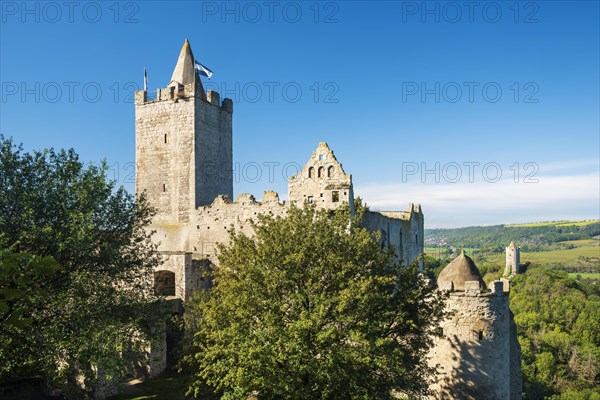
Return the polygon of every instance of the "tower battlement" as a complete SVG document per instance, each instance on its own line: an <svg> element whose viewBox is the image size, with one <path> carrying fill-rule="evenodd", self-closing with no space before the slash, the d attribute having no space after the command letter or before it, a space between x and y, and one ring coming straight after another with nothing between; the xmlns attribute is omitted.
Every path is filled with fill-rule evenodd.
<svg viewBox="0 0 600 400"><path fill-rule="evenodd" d="M231 114L233 113L233 101L229 98L224 98L221 102L219 93L215 91L209 90L204 94L202 86L191 83L184 86L183 85L178 88L176 86L172 86L165 88L160 88L156 89L156 96L150 96L150 91L144 90L135 91L134 98L135 105L137 106L166 101L174 101L172 102L185 101L194 98L202 100Z"/></svg>
<svg viewBox="0 0 600 400"><path fill-rule="evenodd" d="M237 195L237 196L234 202L226 196L222 195L217 196L211 204L204 206L198 209L209 209L214 206L219 207L226 207L229 205L235 206L236 205L250 205L271 204L285 205L285 202L281 203L279 199L279 195L277 192L268 190L264 192L262 200L258 201L252 194L248 193L241 193Z"/></svg>

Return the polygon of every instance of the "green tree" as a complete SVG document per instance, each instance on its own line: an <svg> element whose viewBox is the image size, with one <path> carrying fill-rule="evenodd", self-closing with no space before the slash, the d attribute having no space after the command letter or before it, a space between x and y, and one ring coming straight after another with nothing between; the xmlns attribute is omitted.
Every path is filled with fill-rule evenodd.
<svg viewBox="0 0 600 400"><path fill-rule="evenodd" d="M46 282L54 276L60 270L60 266L50 257L40 257L28 254L16 254L9 251L0 251L0 323L15 327L26 327L34 322L30 316L40 304L47 301L50 295Z"/></svg>
<svg viewBox="0 0 600 400"><path fill-rule="evenodd" d="M262 215L254 225L255 237L231 232L231 245L220 247L219 262L213 269L214 288L210 291L197 293L187 305L186 327L193 335L193 348L188 358L194 369L192 389L198 394L205 383L225 399L246 399L250 395L263 399L391 399L392 390L414 396L425 393L432 370L426 364L426 355L443 312L443 300L440 293L422 277L417 266L404 267L393 262L393 251L381 248L375 235L360 227L360 217L350 218L349 208L334 212L318 211L308 205L305 209L291 208L285 218Z"/></svg>
<svg viewBox="0 0 600 400"><path fill-rule="evenodd" d="M544 399L554 395L553 399L587 399L600 397L600 334L598 329L600 322L600 291L594 283L570 279L567 273L543 268L529 268L525 274L517 275L512 279L510 305L515 317L522 353L522 367L525 393L528 400Z"/></svg>
<svg viewBox="0 0 600 400"><path fill-rule="evenodd" d="M0 384L33 376L41 376L50 385L61 389L67 397L81 397L94 388L99 379L117 382L131 369L131 362L143 358L145 341L152 338L159 318L151 285L153 268L159 261L146 228L152 213L143 198L138 200L105 178L106 165L85 167L73 150L65 151L44 150L26 153L10 139L0 138L0 284L0 310L3 319L0 328Z"/></svg>

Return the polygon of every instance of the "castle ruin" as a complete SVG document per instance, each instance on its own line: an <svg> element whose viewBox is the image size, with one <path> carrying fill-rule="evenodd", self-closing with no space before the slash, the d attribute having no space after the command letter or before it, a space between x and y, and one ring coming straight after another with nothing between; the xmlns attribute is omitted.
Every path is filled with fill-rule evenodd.
<svg viewBox="0 0 600 400"><path fill-rule="evenodd" d="M302 170L288 180L288 200L282 201L276 192L266 191L260 201L250 194L239 194L233 202L233 123L233 103L231 99L220 99L219 93L212 91L205 92L195 66L195 59L187 39L181 51L171 79L166 88L158 89L154 98L145 89L135 92L136 168L136 194L145 194L149 204L157 210L149 229L155 231L154 239L164 262L155 271L155 291L177 301L186 301L195 291L209 289L211 284L206 272L210 265L217 263L216 250L218 244L228 244L230 228L252 235L251 223L260 213L283 217L291 205L314 204L317 208L331 210L346 204L352 209L354 205L353 177L346 172L326 142L319 143ZM501 282L493 283L491 291L486 288L477 269L464 253L441 273L439 283L441 288L450 292L448 307L456 313L443 327L445 339L440 339L431 354L431 361L443 366L442 380L433 388L443 399L520 399L519 355L514 325L508 306L508 286ZM414 262L424 251L424 218L420 205L409 204L407 211L366 212L363 223L367 230L381 232L381 246L392 246L398 260L406 264ZM149 368L152 377L166 368L166 345L153 346L152 353L156 360ZM458 279L443 279L456 268L459 272ZM466 264L473 276L460 273Z"/></svg>
<svg viewBox="0 0 600 400"><path fill-rule="evenodd" d="M146 90L135 92L136 162L136 191L138 195L145 193L150 205L157 210L150 228L157 232L154 236L164 261L155 274L156 288L160 292L186 301L194 291L209 288L210 284L203 274L205 263L218 263L215 252L217 244L229 242L229 228L252 235L251 221L260 214L283 215L292 204L301 207L306 203L313 203L317 208L334 209L344 204L354 207L352 176L346 173L328 145L323 142L319 144L302 170L288 181L288 201L281 201L277 193L268 190L259 202L251 194L239 194L233 202L232 99L222 99L216 91L204 91L200 78L194 69L194 58L190 44L185 40L171 79L166 88L157 90L156 98L150 99ZM409 204L409 210L401 212L368 212L363 221L368 229L381 232L383 244L395 247L397 258L407 264L413 262L423 251L424 218L420 205Z"/></svg>

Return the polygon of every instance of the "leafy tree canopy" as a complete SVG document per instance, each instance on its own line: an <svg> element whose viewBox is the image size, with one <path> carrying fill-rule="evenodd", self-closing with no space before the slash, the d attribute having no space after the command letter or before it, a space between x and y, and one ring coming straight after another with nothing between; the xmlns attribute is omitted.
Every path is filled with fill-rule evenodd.
<svg viewBox="0 0 600 400"><path fill-rule="evenodd" d="M512 280L510 306L515 316L522 352L522 367L526 397L530 400L543 399L555 394L551 399L579 399L584 400L600 398L600 288L591 281L570 279L567 273L543 268L531 268L524 274L515 276Z"/></svg>
<svg viewBox="0 0 600 400"><path fill-rule="evenodd" d="M93 388L98 378L119 381L132 365L125 361L143 357L143 340L151 337L158 314L154 303L157 299L151 289L153 267L158 261L155 249L145 228L152 213L143 198L138 201L122 188L118 188L106 178L106 166L85 166L73 150L65 151L44 150L26 153L10 139L0 136L0 288L0 384L33 376L42 376L50 385L60 388L69 397L79 397Z"/></svg>
<svg viewBox="0 0 600 400"><path fill-rule="evenodd" d="M433 371L426 365L426 355L443 312L442 295L422 277L417 266L402 266L393 262L393 250L381 248L376 237L360 226L360 216L350 218L349 208L334 212L318 211L308 205L305 209L291 208L286 217L260 216L254 225L255 237L232 232L230 246L221 246L218 265L214 266L212 290L198 293L187 305L186 327L193 333L193 347L187 359L192 365L194 373L193 391L199 393L206 383L225 399L245 399L251 395L263 399L391 399L393 391L414 395L424 394Z"/></svg>

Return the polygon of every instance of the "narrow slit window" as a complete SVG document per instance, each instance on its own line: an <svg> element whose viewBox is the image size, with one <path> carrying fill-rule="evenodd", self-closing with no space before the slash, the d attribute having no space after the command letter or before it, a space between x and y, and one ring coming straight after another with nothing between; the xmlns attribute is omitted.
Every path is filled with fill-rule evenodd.
<svg viewBox="0 0 600 400"><path fill-rule="evenodd" d="M163 184L163 192L166 192L166 184Z"/></svg>
<svg viewBox="0 0 600 400"><path fill-rule="evenodd" d="M164 134L164 142L166 145L167 141L167 134Z"/></svg>

